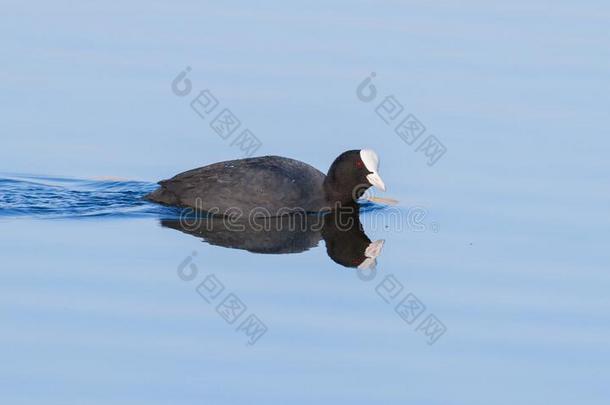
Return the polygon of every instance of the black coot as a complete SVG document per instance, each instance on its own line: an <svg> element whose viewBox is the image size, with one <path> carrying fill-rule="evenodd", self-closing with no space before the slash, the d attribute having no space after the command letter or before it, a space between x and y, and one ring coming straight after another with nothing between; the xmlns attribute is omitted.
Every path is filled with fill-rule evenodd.
<svg viewBox="0 0 610 405"><path fill-rule="evenodd" d="M268 156L220 162L179 174L170 179L159 182L160 187L155 191L147 195L146 199L163 204L190 207L213 214L234 216L245 215L267 216L272 217L286 215L297 211L314 212L321 212L334 210L342 206L354 205L356 200L371 186L375 186L385 192L385 186L378 172L379 160L376 153L369 149L345 151L334 161L326 175L308 164L292 159L276 156Z"/></svg>

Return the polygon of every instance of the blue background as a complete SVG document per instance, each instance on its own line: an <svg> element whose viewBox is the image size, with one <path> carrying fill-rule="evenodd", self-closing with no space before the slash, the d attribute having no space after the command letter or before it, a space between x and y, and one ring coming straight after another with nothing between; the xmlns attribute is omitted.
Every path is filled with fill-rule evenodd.
<svg viewBox="0 0 610 405"><path fill-rule="evenodd" d="M241 157L239 149L219 137L189 106L190 97L181 98L171 93L170 82L188 65L194 90L209 89L264 143L258 154L275 154L300 159L324 171L340 152L368 146L378 151L388 196L400 200L402 207L424 206L439 232L368 228L369 238L386 240L376 281L367 282L329 260L322 245L301 255L259 255L212 246L159 225L153 218L54 220L0 218L2 265L0 273L0 401L13 404L258 403L413 403L424 404L607 403L610 356L609 242L610 208L607 118L610 99L610 8L605 2L457 2L339 1L292 4L277 1L245 2L26 2L3 1L0 20L1 172L155 181L203 164ZM196 294L194 286L176 277L176 266L194 250L201 275L214 273L268 325L270 331L253 347ZM447 326L447 333L432 347L415 327L406 325L375 292L376 283L392 273ZM393 95L447 147L447 153L433 167L375 114L375 106L387 95ZM373 71L379 98L368 105L356 98L356 86Z"/></svg>

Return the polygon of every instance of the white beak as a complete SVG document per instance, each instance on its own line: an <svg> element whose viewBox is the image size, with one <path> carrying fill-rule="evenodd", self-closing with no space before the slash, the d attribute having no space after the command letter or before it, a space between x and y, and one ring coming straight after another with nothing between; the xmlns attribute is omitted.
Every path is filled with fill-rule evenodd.
<svg viewBox="0 0 610 405"><path fill-rule="evenodd" d="M386 192L386 187L383 181L377 172L373 172L373 173L367 175L366 177L370 184L371 184L382 191Z"/></svg>
<svg viewBox="0 0 610 405"><path fill-rule="evenodd" d="M360 156L362 161L367 169L370 173L366 177L370 184L381 190L385 192L386 188L384 183L378 173L379 163L379 159L377 153L370 149L362 149L360 152Z"/></svg>

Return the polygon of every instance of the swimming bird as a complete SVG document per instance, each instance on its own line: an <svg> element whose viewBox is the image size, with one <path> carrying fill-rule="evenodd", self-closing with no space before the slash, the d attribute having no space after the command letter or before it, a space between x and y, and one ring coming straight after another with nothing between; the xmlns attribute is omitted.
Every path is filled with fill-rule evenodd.
<svg viewBox="0 0 610 405"><path fill-rule="evenodd" d="M167 205L189 207L215 215L232 216L255 216L274 217L286 215L296 212L328 212L347 206L357 206L356 200L361 197L369 187L374 186L383 191L387 189L379 174L379 157L373 150L369 149L347 151L338 156L331 165L326 175L312 166L298 160L277 156L265 156L221 162L183 172L167 180L160 181L158 189L144 197L148 200Z"/></svg>

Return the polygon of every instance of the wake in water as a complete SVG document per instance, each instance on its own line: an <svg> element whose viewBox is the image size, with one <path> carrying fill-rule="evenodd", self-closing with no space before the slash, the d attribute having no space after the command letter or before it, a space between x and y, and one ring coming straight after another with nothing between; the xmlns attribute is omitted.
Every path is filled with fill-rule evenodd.
<svg viewBox="0 0 610 405"><path fill-rule="evenodd" d="M0 175L0 217L65 218L107 216L174 218L179 217L179 209L157 205L144 200L143 196L156 188L156 184L138 181L87 180L39 176L13 175Z"/></svg>
<svg viewBox="0 0 610 405"><path fill-rule="evenodd" d="M157 188L157 184L148 182L136 181L90 180L64 178L56 177L24 175L0 175L0 217L64 218L99 217L151 217L165 219L179 219L181 212L180 208L163 206L144 200L143 196ZM371 211L383 208L382 206L369 202L361 204L361 212Z"/></svg>

